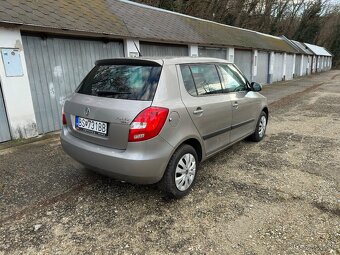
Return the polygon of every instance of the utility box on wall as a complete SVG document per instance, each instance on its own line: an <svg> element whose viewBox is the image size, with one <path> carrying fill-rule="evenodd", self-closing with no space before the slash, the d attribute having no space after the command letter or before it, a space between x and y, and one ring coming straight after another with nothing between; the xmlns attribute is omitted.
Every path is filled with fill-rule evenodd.
<svg viewBox="0 0 340 255"><path fill-rule="evenodd" d="M23 76L23 71L21 59L20 55L20 51L17 49L2 49L1 51L2 59L4 64L5 72L7 77L16 77Z"/></svg>

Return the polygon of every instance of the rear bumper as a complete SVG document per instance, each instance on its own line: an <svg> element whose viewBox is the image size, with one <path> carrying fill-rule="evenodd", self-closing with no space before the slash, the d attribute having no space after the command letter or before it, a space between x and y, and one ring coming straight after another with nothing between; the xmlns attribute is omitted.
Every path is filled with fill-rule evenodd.
<svg viewBox="0 0 340 255"><path fill-rule="evenodd" d="M71 135L66 127L64 127L61 132L61 144L64 151L74 159L87 167L105 175L121 180L133 183L146 184L150 184L158 182L162 177L172 153L173 149L164 139L158 136L150 140L142 142L130 143L129 142L126 150L118 150L90 143L82 140Z"/></svg>

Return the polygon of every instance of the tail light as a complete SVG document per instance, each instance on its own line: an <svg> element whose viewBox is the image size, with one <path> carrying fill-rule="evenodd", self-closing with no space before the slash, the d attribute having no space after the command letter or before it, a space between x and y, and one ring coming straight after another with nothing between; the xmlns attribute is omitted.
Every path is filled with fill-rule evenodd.
<svg viewBox="0 0 340 255"><path fill-rule="evenodd" d="M130 125L129 135L128 140L130 142L137 142L147 140L152 138L158 135L164 125L168 115L169 110L165 108L155 107L149 107L144 110L138 114Z"/></svg>
<svg viewBox="0 0 340 255"><path fill-rule="evenodd" d="M62 107L62 123L63 125L67 125L66 117L64 113L64 110L65 102L63 102Z"/></svg>
<svg viewBox="0 0 340 255"><path fill-rule="evenodd" d="M66 118L64 113L62 113L62 123L63 125L67 125Z"/></svg>

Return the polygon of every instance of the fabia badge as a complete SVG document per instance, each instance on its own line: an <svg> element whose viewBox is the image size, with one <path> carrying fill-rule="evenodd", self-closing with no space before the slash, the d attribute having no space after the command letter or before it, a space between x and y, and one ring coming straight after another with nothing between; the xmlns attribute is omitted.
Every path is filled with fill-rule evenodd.
<svg viewBox="0 0 340 255"><path fill-rule="evenodd" d="M90 112L90 108L88 107L86 107L85 110L85 115L88 116L89 116Z"/></svg>

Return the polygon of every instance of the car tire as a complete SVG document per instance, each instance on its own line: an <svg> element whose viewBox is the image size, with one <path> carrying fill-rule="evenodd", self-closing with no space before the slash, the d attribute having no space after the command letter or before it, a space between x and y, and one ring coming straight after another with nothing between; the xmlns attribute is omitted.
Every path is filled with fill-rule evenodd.
<svg viewBox="0 0 340 255"><path fill-rule="evenodd" d="M268 117L266 113L263 111L262 111L259 117L256 127L255 132L249 137L251 141L258 142L262 140L264 138L268 121Z"/></svg>
<svg viewBox="0 0 340 255"><path fill-rule="evenodd" d="M192 188L194 184L196 179L198 166L199 162L196 150L190 145L184 144L179 147L174 153L171 158L168 164L162 179L159 183L159 188L169 197L176 198L180 198L188 194Z"/></svg>

